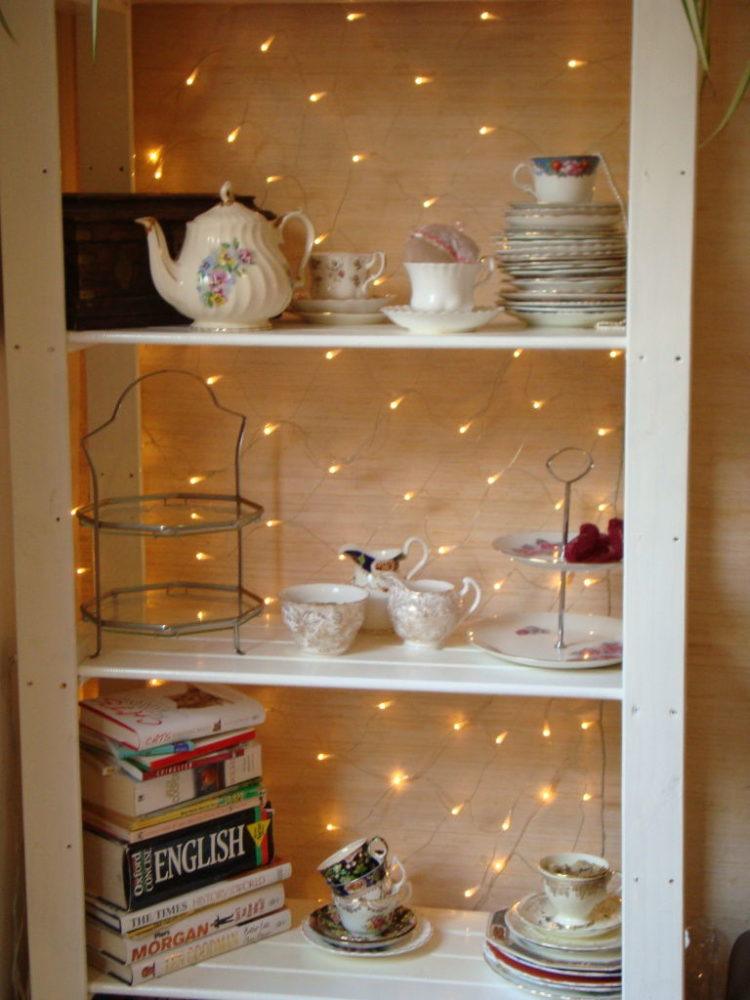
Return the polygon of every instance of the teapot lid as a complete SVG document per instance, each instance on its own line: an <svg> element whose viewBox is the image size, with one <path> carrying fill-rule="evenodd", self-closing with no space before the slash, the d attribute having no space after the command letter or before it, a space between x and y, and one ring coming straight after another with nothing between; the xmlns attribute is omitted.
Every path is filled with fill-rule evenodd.
<svg viewBox="0 0 750 1000"><path fill-rule="evenodd" d="M225 181L220 190L221 202L196 217L193 221L212 221L226 220L228 216L238 219L248 216L254 220L262 217L259 212L251 210L241 203L236 201L234 191L230 181Z"/></svg>

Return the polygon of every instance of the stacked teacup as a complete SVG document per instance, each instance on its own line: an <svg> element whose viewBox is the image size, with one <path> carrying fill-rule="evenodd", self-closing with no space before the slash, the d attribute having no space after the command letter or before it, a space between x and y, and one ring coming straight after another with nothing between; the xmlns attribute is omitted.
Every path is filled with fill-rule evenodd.
<svg viewBox="0 0 750 1000"><path fill-rule="evenodd" d="M533 196L533 202L511 204L506 213L506 230L495 238L498 262L502 265L506 276L501 303L516 316L533 326L587 327L621 321L625 314L626 239L621 230L622 208L615 202L593 202L594 183L600 157L591 155L536 157L517 166L513 175L514 184ZM531 186L518 178L523 170L531 172Z"/></svg>
<svg viewBox="0 0 750 1000"><path fill-rule="evenodd" d="M326 950L346 954L401 954L420 946L429 936L429 925L407 907L411 894L411 886L398 859L390 855L387 843L381 836L357 839L328 857L317 868L332 893L332 901L314 911L303 924L303 932L308 939Z"/></svg>
<svg viewBox="0 0 750 1000"><path fill-rule="evenodd" d="M498 974L515 985L548 996L564 995L569 998L600 997L613 998L621 996L621 899L609 884L613 874L607 860L598 856L576 853L560 853L544 857L538 865L543 881L543 892L530 895L491 916L484 948L484 958Z"/></svg>
<svg viewBox="0 0 750 1000"><path fill-rule="evenodd" d="M364 252L331 251L311 253L308 266L310 281L309 294L295 300L293 307L307 323L348 326L382 322L381 308L391 302L391 296L376 297L377 282L385 270L386 258L382 251Z"/></svg>

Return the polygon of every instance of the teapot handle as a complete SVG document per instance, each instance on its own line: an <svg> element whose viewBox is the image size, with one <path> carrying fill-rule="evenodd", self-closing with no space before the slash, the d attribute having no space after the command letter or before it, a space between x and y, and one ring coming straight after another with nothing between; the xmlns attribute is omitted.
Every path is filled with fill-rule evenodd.
<svg viewBox="0 0 750 1000"><path fill-rule="evenodd" d="M478 583L471 577L464 577L462 581L463 585L458 595L460 599L466 596L470 589L474 590L475 594L474 598L468 609L464 611L459 620L460 623L473 614L480 602L482 597L481 589Z"/></svg>
<svg viewBox="0 0 750 1000"><path fill-rule="evenodd" d="M412 569L406 574L406 579L412 579L424 566L428 560L430 552L427 543L421 538L417 536L411 536L404 542L402 547L405 555L408 556L409 550L414 544L422 548L422 557Z"/></svg>
<svg viewBox="0 0 750 1000"><path fill-rule="evenodd" d="M315 230L312 223L306 214L300 210L295 210L284 215L279 224L279 232L283 233L284 228L289 221L296 218L302 222L306 231L306 235L305 250L299 264L298 272L296 278L292 279L293 289L298 289L304 285L304 276L306 267L314 244L315 234Z"/></svg>

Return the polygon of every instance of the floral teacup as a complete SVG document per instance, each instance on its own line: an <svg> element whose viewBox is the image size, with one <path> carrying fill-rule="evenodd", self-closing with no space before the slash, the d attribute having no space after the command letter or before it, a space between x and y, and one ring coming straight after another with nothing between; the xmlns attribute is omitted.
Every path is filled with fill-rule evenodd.
<svg viewBox="0 0 750 1000"><path fill-rule="evenodd" d="M383 881L388 872L387 862L388 846L385 840L379 836L368 838L362 838L350 843L328 857L318 866L318 870L328 885L335 897L353 894L367 890Z"/></svg>
<svg viewBox="0 0 750 1000"><path fill-rule="evenodd" d="M566 928L587 925L593 910L608 897L607 886L613 872L605 858L579 853L559 853L543 857L538 866L543 878L544 891L554 911L557 922Z"/></svg>
<svg viewBox="0 0 750 1000"><path fill-rule="evenodd" d="M411 896L411 884L407 881L402 881L398 885L394 885L387 894L377 898L362 896L334 897L334 904L342 924L351 934L362 937L377 937L390 928L397 910L407 904Z"/></svg>
<svg viewBox="0 0 750 1000"><path fill-rule="evenodd" d="M385 255L381 250L370 253L359 253L331 251L311 254L309 265L311 277L311 299L353 299L366 298L375 280L382 275L385 268Z"/></svg>
<svg viewBox="0 0 750 1000"><path fill-rule="evenodd" d="M588 203L592 201L594 189L594 175L599 162L599 156L579 155L567 156L536 157L518 164L513 172L513 182L516 187L534 196L539 203ZM528 169L531 173L533 187L520 182L518 176L523 169Z"/></svg>

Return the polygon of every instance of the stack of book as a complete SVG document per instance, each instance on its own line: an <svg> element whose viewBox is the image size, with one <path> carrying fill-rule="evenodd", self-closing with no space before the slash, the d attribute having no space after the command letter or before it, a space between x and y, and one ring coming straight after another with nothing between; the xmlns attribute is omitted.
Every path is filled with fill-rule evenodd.
<svg viewBox="0 0 750 1000"><path fill-rule="evenodd" d="M284 906L283 881L292 873L288 863L274 862L273 813L262 785L261 748L254 731L265 719L261 704L232 688L179 682L82 701L80 721L88 950L91 964L130 984L141 983L290 928L290 913Z"/></svg>

